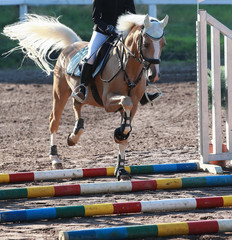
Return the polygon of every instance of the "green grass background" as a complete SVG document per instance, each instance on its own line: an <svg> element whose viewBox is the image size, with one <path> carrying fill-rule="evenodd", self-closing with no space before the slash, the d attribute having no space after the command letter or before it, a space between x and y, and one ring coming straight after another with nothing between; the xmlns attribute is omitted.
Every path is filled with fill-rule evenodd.
<svg viewBox="0 0 232 240"><path fill-rule="evenodd" d="M169 16L169 22L165 30L167 43L162 54L162 61L169 63L195 63L196 53L196 27L197 9L196 5L158 5L157 14L158 19L163 19L167 13ZM67 6L59 5L57 6L47 6L29 7L29 13L36 13L36 14L52 16L56 17L61 16L60 21L74 30L82 39L87 41L90 39L93 25L91 15L92 5L74 5L76 6L65 5ZM16 42L9 39L2 35L0 35L0 68L16 68L20 67L23 56L21 52L14 53L7 57L3 57L2 54L8 51L16 45ZM216 18L232 30L232 5L201 5L201 8L207 10L209 14ZM0 31L1 33L5 25L14 23L19 20L19 6L0 6ZM137 13L145 14L148 13L148 6L144 5L136 5L136 9ZM25 67L34 67L31 61L27 61L22 65ZM223 56L223 39L221 42L221 51Z"/></svg>

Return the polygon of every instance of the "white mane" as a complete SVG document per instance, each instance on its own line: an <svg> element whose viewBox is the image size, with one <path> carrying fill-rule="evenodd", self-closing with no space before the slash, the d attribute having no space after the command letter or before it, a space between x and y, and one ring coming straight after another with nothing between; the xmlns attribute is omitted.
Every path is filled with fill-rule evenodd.
<svg viewBox="0 0 232 240"><path fill-rule="evenodd" d="M128 13L130 14L121 15L118 20L117 23L117 29L120 31L124 32L128 32L134 24L140 26L144 24L144 20L146 16L147 15L142 15L134 14ZM150 19L154 19L157 20L157 19L150 17Z"/></svg>

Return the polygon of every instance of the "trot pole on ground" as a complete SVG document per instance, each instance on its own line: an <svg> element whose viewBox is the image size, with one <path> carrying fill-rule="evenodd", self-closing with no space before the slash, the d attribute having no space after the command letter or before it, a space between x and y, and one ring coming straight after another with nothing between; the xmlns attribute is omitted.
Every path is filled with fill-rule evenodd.
<svg viewBox="0 0 232 240"><path fill-rule="evenodd" d="M232 232L232 219L219 219L217 220L211 220L193 221L170 223L164 223L149 225L143 225L127 226L107 228L103 228L72 231L64 231L59 233L59 240L81 240L85 239L92 240L109 240L128 239L152 237L163 237L179 235L188 235L205 234L227 232Z"/></svg>
<svg viewBox="0 0 232 240"><path fill-rule="evenodd" d="M22 188L4 189L0 190L0 200L15 199L26 198L49 197L67 196L76 195L74 196L81 195L91 194L108 193L131 192L149 190L153 191L158 190L174 189L189 188L212 187L225 186L232 186L232 175L217 175L215 176L189 177L179 178L166 178L154 180L145 180L114 182L85 183L81 184L58 185L52 186L41 186Z"/></svg>
<svg viewBox="0 0 232 240"><path fill-rule="evenodd" d="M36 208L34 209L16 210L0 212L0 222L21 222L28 221L26 222L42 220L48 220L60 218L86 217L99 215L120 214L130 213L147 212L175 211L183 211L195 209L201 209L223 207L228 207L232 206L232 195L228 196L217 196L213 197L191 198L167 199L162 200L144 201L139 201L116 203L105 203L89 205L68 206L62 207Z"/></svg>
<svg viewBox="0 0 232 240"><path fill-rule="evenodd" d="M57 170L45 171L21 172L17 173L4 173L0 174L0 183L6 183L27 182L46 180L50 180L63 179L71 178L75 179L80 178L97 177L114 176L115 167L107 167L103 168L94 168L72 169ZM133 175L140 174L154 174L165 173L182 172L186 172L195 171L199 170L199 165L196 161L191 163L184 163L164 164L129 166L124 167L129 173Z"/></svg>

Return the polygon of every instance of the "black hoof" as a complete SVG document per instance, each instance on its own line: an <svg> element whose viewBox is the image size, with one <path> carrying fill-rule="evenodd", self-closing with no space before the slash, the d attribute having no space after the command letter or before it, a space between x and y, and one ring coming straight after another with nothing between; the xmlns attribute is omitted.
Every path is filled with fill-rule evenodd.
<svg viewBox="0 0 232 240"><path fill-rule="evenodd" d="M122 169L118 169L116 172L115 176L117 177L118 181L127 181L131 180L131 176L123 167Z"/></svg>

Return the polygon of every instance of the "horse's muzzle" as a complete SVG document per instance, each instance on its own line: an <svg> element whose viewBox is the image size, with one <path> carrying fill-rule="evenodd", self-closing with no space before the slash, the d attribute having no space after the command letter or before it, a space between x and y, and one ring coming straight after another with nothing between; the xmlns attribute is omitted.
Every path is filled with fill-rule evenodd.
<svg viewBox="0 0 232 240"><path fill-rule="evenodd" d="M161 74L159 73L155 75L148 75L148 78L149 82L155 82L159 80Z"/></svg>

